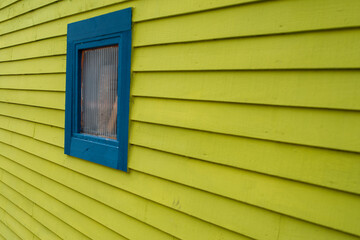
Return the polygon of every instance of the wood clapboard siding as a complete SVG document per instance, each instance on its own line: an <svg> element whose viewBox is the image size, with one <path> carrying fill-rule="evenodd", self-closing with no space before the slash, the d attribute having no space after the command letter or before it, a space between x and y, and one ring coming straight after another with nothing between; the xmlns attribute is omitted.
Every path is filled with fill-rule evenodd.
<svg viewBox="0 0 360 240"><path fill-rule="evenodd" d="M46 239L53 233L49 232L52 231L56 234L63 239L89 239L89 238L77 231L72 227L60 220L56 217L28 199L11 188L5 184L1 183L1 195L6 199L10 199L11 201L7 200L6 206L13 205L15 209L22 209L18 212L24 211L28 214L23 214L23 217L29 219L30 223L28 229L33 229L33 231L36 235L41 236Z"/></svg>
<svg viewBox="0 0 360 240"><path fill-rule="evenodd" d="M223 102L246 103L254 104L288 106L335 109L356 110L360 110L360 83L358 80L360 77L360 71L330 71L326 70L322 71L282 71L217 71L213 72L209 71L193 72L138 72L133 74L132 83L132 95L135 96L180 99ZM310 99L308 95L312 96Z"/></svg>
<svg viewBox="0 0 360 240"><path fill-rule="evenodd" d="M13 231L23 239L32 239L34 235L35 234L41 238L48 239L61 239L61 238L43 226L39 223L32 217L24 212L15 205L9 200L4 197L5 196L0 195L0 201L2 205L9 212L5 214L7 214L12 218L16 219L21 220L21 221L23 225L19 224L21 223L16 223L17 221L12 220L14 226L15 225L21 225L19 226L15 226L13 227ZM13 217L10 216L11 213ZM31 237L29 237L30 234Z"/></svg>
<svg viewBox="0 0 360 240"><path fill-rule="evenodd" d="M60 0L33 0L31 1L21 1L16 3L10 7L4 8L5 9L0 9L0 23L6 21L7 21L18 16L42 7L58 1Z"/></svg>
<svg viewBox="0 0 360 240"><path fill-rule="evenodd" d="M296 224L293 222L294 220L290 218L286 218L282 221L286 223L284 229L285 230L293 224L298 225L306 225L301 227L302 229L301 233L302 233L299 239L303 238L308 235L311 235L312 232L317 231L324 232L321 234L317 234L318 239L338 239L340 235L342 239L354 239L350 236L348 236L340 234L331 234L327 231L321 228L317 230L315 226L313 226L309 228L309 226L303 222L299 222ZM269 227L272 231L275 231L273 235L268 236L268 232L265 236L267 236L267 237L263 239L275 239L276 233L276 227L274 228L271 223L273 217L270 217L274 214L267 213L263 211L254 209L252 211L251 208L247 210L243 207L241 211L237 214L236 213L238 212L235 212L235 216L242 216L245 212L247 216L251 216L256 215L250 219L254 219L255 222L264 221L264 225ZM145 192L144 189L163 189L159 186L155 187L157 188L152 188L149 186L149 182L152 182L150 177L150 179L147 177L144 182L137 185L142 187L141 188L136 194L142 194ZM182 203L182 205L181 209L187 208L186 207L186 205L184 206L185 203L189 203L193 204L194 200L194 196L198 196L199 195L195 193L197 192L192 192L187 202L185 199L177 200ZM164 194L166 195L170 192L173 192L175 188L174 186L170 186L167 190L161 194L158 194L152 195L152 198L156 197L157 199L161 199ZM211 199L210 196L204 196L204 202L208 202L211 200L212 206L216 206L216 200L214 203ZM226 204L222 204L219 206L228 206L230 211L235 211L235 209L239 209L238 208L230 207L233 205L228 203ZM258 228L253 225L255 228L253 233L251 234L257 234L254 236L258 236L265 233L261 232L260 234ZM36 159L27 157L24 157L27 155L23 155L25 156L18 159L32 159L30 163L35 164ZM132 186L127 186L129 187L128 191L133 191L138 188L132 184ZM44 172L49 172L50 167L44 168ZM113 196L114 192L113 194L103 194L100 196ZM67 174L59 174L59 176L63 176L65 179L67 176ZM203 205L203 201L195 201L197 202L201 205ZM124 181L124 179L119 179L119 183L125 182ZM124 196L119 196L118 199L123 199L126 197ZM227 214L230 214L230 212L228 213L226 211L224 216L228 216ZM247 217L246 221L248 225L249 223L249 219ZM171 205L175 203L171 202L168 204L173 207L175 207ZM185 194L180 194L176 196L185 196ZM33 145L29 148L35 149L34 145ZM213 219L218 219L218 213L215 218ZM78 180L74 182L84 182L82 181ZM197 208L194 208L198 211L201 207ZM333 237L329 238L329 235L334 235ZM285 237L289 237L288 232ZM78 168L83 171L82 167ZM276 219L275 223L277 224L278 222ZM137 176L136 179L139 179L139 176ZM125 204L120 204L121 207ZM81 161L79 161L79 163L84 163ZM71 163L75 163L72 160ZM101 172L99 176L102 176ZM167 217L170 214L166 214ZM231 218L232 221L235 218ZM73 184L68 183L72 186ZM112 179L110 182L114 181ZM252 225L250 221L250 226ZM193 211L195 211L193 207ZM220 220L216 220L214 221L218 221ZM264 215L265 213L265 216L261 216ZM29 142L28 145L30 145ZM54 159L54 157L51 158ZM101 188L104 189L104 187ZM235 223L237 223L236 220ZM62 154L57 154L60 155ZM179 188L182 189L184 188ZM206 208L205 211L206 213ZM257 214L255 213L258 212ZM263 212L262 214L260 213Z"/></svg>
<svg viewBox="0 0 360 240"><path fill-rule="evenodd" d="M22 225L13 217L1 208L0 209L0 214L2 218L1 221L5 223L7 225L22 239L32 239L33 237L33 233L32 233ZM1 199L1 195L0 197Z"/></svg>
<svg viewBox="0 0 360 240"><path fill-rule="evenodd" d="M25 1L7 0L0 3L0 239L169 239L350 240L360 239L360 127L360 89L359 78L360 2L353 0L293 0L264 1L256 0L195 1L141 0L137 1L115 0L96 1L92 0L33 0ZM63 154L64 136L64 107L66 60L66 30L69 23L122 9L133 6L133 41L129 161L129 173L124 173Z"/></svg>
<svg viewBox="0 0 360 240"><path fill-rule="evenodd" d="M0 9L2 9L9 6L10 5L16 2L21 1L19 0L4 0L0 2Z"/></svg>
<svg viewBox="0 0 360 240"><path fill-rule="evenodd" d="M42 74L38 75L9 75L0 77L0 89L24 90L48 91L54 91L61 92L65 91L65 78L66 78L65 74Z"/></svg>

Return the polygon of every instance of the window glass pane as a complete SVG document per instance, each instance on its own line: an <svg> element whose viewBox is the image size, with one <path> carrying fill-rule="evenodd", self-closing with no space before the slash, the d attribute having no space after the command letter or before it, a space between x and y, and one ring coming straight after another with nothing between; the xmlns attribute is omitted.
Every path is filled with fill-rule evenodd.
<svg viewBox="0 0 360 240"><path fill-rule="evenodd" d="M106 47L87 50L82 51L81 72L82 70L81 79L81 132L84 133L109 138L116 139L117 107L117 87L118 65L118 46L109 46L111 47Z"/></svg>

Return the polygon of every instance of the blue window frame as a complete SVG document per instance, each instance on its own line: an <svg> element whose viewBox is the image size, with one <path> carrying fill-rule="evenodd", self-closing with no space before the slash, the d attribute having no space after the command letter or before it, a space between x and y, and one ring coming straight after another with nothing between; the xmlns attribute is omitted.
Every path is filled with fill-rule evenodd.
<svg viewBox="0 0 360 240"><path fill-rule="evenodd" d="M64 153L76 157L117 169L127 172L129 111L130 85L131 36L131 8L126 9L103 15L74 23L68 24L67 41L67 57L66 80L65 132L65 146ZM117 81L117 96L116 139L114 139L87 134L82 133L80 124L81 120L81 111L82 51L89 50L110 46L117 46L118 52Z"/></svg>

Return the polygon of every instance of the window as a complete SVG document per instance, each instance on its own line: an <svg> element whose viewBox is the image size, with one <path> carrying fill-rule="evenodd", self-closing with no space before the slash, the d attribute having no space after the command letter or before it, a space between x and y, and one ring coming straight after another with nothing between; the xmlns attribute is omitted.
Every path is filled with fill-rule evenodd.
<svg viewBox="0 0 360 240"><path fill-rule="evenodd" d="M130 74L131 44L131 8L122 10L89 19L69 24L67 36L67 58L66 81L65 138L65 154L80 158L127 172L128 139Z"/></svg>

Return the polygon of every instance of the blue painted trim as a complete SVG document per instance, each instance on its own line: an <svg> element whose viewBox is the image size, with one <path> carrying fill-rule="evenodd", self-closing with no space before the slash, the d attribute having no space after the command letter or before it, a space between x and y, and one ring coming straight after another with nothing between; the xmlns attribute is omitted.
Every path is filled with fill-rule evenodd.
<svg viewBox="0 0 360 240"><path fill-rule="evenodd" d="M106 14L96 17L77 22L68 25L68 34L70 34L73 40L77 41L78 40L93 38L105 35L117 33L126 31L131 30L131 18L132 12L130 7L126 9Z"/></svg>
<svg viewBox="0 0 360 240"><path fill-rule="evenodd" d="M74 23L68 25L66 82L65 127L65 142L64 153L76 157L114 168L124 171L128 171L127 164L128 153L129 123L130 76L131 50L131 8L103 15L93 18ZM80 113L81 53L82 50L106 46L111 45L119 45L118 84L118 105L117 128L117 140L99 137L80 133Z"/></svg>

